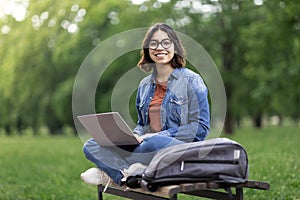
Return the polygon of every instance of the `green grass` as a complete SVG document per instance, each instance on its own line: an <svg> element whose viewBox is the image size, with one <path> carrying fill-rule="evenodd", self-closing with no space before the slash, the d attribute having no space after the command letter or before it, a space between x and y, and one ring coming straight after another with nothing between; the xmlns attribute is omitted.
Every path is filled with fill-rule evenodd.
<svg viewBox="0 0 300 200"><path fill-rule="evenodd" d="M38 200L43 199L47 200L84 199L97 199L96 188L88 185L82 182L79 177L80 173L91 165L84 157L81 151L82 142L78 138L72 137L10 137L0 137L0 200L26 200L33 199Z"/></svg>
<svg viewBox="0 0 300 200"><path fill-rule="evenodd" d="M271 185L270 192L246 189L245 192L246 199L270 199L275 200L300 199L300 161L299 157L300 153L300 127L284 127L280 128L276 127L269 127L261 130L253 129L238 130L236 135L231 138L239 142L246 148L249 158L249 164L250 168L249 179L269 181Z"/></svg>
<svg viewBox="0 0 300 200"><path fill-rule="evenodd" d="M0 200L7 200L86 200L97 199L96 187L83 183L79 177L80 173L93 165L85 159L81 151L82 143L79 138L67 136L43 137L4 137L3 135L0 139ZM246 149L248 153L250 170L249 178L257 180L269 181L271 185L271 191L265 191L245 189L245 199L273 199L300 199L300 161L299 159L300 147L299 141L300 137L300 128L292 127L269 127L259 130L250 128L240 129L231 138L241 143ZM185 195L180 195L179 199L191 200L200 198L193 197ZM111 195L105 194L105 198L110 200L121 199Z"/></svg>

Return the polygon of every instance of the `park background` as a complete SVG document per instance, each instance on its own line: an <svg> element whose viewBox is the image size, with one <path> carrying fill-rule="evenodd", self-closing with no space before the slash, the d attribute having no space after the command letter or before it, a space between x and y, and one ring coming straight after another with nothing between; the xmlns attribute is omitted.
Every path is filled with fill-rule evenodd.
<svg viewBox="0 0 300 200"><path fill-rule="evenodd" d="M78 137L74 125L72 113L72 91L77 71L88 54L99 44L115 34L132 29L151 26L155 22L163 22L171 25L174 29L191 37L204 47L216 64L222 76L225 85L227 101L227 113L222 136L234 139L244 145L249 155L251 179L265 180L271 182L271 192L246 190L246 199L300 199L299 154L300 78L300 7L298 1L288 0L182 0L178 1L168 0L78 0L70 1L46 0L42 1L16 0L1 0L0 5L0 199L96 199L96 188L83 183L79 177L80 173L93 165L86 160L81 152L82 142ZM139 51L133 51L119 58L111 64L100 80L101 84L95 99L97 112L110 111L112 89L121 76L136 65L139 58ZM192 199L192 197L182 196L183 199ZM112 199L116 198L106 195Z"/></svg>

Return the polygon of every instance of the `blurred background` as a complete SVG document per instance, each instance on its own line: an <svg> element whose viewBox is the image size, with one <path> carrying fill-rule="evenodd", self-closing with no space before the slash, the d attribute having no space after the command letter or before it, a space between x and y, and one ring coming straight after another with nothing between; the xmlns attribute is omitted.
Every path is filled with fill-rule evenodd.
<svg viewBox="0 0 300 200"><path fill-rule="evenodd" d="M85 158L82 152L82 142L77 137L72 114L72 92L77 72L87 55L99 44L114 35L132 29L151 26L154 22L163 22L169 24L176 30L192 38L202 45L217 65L224 81L227 98L227 112L223 134L239 142L245 147L249 155L250 179L268 181L271 185L271 192L261 191L245 190L245 198L250 200L265 199L300 199L299 125L300 109L300 9L299 2L294 0L116 0L44 0L40 1L28 0L0 0L0 200L25 200L98 199L95 186L89 186L80 180L80 173L94 165ZM110 111L112 90L120 77L131 69L135 68L140 56L138 50L123 55L110 64L101 77L94 101L98 112ZM135 113L134 102L135 98L132 94L130 109L131 115ZM179 199L186 200L195 199L186 195L181 195ZM105 199L112 200L121 199L106 194ZM110 55L115 52L106 52Z"/></svg>
<svg viewBox="0 0 300 200"><path fill-rule="evenodd" d="M5 135L29 133L36 134L43 132L51 134L60 134L65 131L74 132L71 103L72 99L72 89L77 71L88 53L102 41L113 35L130 29L150 26L155 22L163 22L168 24L178 31L190 36L203 46L218 66L225 84L228 104L224 133L232 133L246 121L259 128L266 124L279 125L285 122L299 124L300 111L299 107L300 101L300 6L294 0L182 0L178 1L168 0L76 0L72 1L50 0L39 1L19 0L1 0L0 5L0 132ZM101 78L102 86L97 93L96 102L98 112L110 111L110 102L111 90L120 76L131 68L135 67L139 57L139 51L121 57L113 63L106 75Z"/></svg>

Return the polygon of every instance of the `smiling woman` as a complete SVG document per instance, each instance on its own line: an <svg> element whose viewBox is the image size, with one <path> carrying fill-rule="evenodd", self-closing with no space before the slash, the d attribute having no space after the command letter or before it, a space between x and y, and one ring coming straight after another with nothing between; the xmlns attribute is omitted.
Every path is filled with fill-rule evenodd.
<svg viewBox="0 0 300 200"><path fill-rule="evenodd" d="M85 142L83 149L86 158L96 165L98 169L93 171L94 173L87 172L82 174L81 178L87 183L92 184L108 184L112 179L116 185L121 186L127 184L126 172L131 169L141 165L148 165L157 151L167 147L179 144L204 140L210 129L210 116L208 100L208 90L203 80L200 75L186 68L185 51L181 41L175 30L166 24L162 23L156 23L147 30L141 45L141 56L137 66L144 71L153 72L142 79L137 89L136 100L136 109L138 118L137 123L133 131L136 138L140 143L136 145L111 146L107 147L99 144L92 138ZM94 181L96 176L98 181Z"/></svg>

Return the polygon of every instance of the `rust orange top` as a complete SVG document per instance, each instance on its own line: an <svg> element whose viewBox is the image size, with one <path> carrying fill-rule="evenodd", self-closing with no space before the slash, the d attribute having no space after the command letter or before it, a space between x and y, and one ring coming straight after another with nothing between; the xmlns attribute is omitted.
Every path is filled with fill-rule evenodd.
<svg viewBox="0 0 300 200"><path fill-rule="evenodd" d="M160 108L164 97L166 93L167 85L167 81L165 82L160 82L156 81L156 89L153 97L151 102L150 103L149 110L150 128L151 132L157 132L161 131L162 127L161 128L160 112Z"/></svg>

